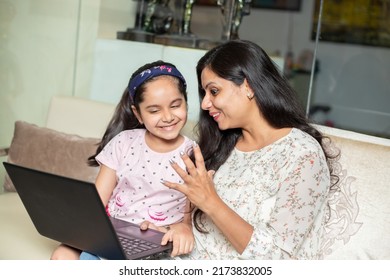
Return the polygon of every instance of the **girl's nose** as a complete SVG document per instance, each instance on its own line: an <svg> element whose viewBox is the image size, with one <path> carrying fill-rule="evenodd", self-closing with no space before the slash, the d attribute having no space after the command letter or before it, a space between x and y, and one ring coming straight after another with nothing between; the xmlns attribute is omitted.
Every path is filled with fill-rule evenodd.
<svg viewBox="0 0 390 280"><path fill-rule="evenodd" d="M164 112L162 119L163 121L168 123L173 121L174 120L174 116L173 115L170 111L165 111L167 112Z"/></svg>

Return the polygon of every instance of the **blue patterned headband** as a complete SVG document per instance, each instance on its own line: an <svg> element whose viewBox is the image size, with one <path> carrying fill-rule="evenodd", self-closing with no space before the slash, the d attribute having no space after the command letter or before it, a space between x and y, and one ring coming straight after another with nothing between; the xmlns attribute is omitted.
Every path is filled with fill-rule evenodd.
<svg viewBox="0 0 390 280"><path fill-rule="evenodd" d="M159 65L161 66L156 66L149 69L145 70L130 80L128 87L129 92L132 99L134 100L135 93L138 87L140 86L146 81L150 79L158 76L165 75L173 76L178 78L183 82L185 90L186 88L186 82L183 76L182 75L175 67L166 65Z"/></svg>

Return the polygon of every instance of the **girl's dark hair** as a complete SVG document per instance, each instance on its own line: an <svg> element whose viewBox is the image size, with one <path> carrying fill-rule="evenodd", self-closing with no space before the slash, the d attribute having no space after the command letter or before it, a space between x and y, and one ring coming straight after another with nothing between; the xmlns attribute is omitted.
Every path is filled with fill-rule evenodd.
<svg viewBox="0 0 390 280"><path fill-rule="evenodd" d="M244 40L232 40L220 45L209 51L199 60L196 68L199 90L200 103L205 95L201 85L201 74L204 69L208 68L220 77L230 81L237 85L241 85L246 79L254 94L254 98L263 116L272 127L277 128L294 127L306 132L318 141L324 152L331 172L332 188L337 184L338 178L332 171L332 162L338 155L334 154L327 148L329 139L323 135L314 127L310 125L296 93L287 80L279 71L273 62L263 49L255 43ZM199 121L197 125L198 143L202 151L207 169L217 170L227 159L242 133L241 129L220 130L216 122L209 115L207 111L201 110ZM201 226L201 217L203 213L200 209L196 209L194 216L194 225L199 231L204 232Z"/></svg>
<svg viewBox="0 0 390 280"><path fill-rule="evenodd" d="M155 77L145 81L142 85L137 88L135 93L134 100L131 98L127 87L126 87L110 121L102 138L98 145L96 152L88 158L88 165L93 166L99 166L95 158L112 138L122 131L139 128L144 128L144 125L139 123L130 106L134 105L139 112L139 105L143 100L143 95L146 85L159 77ZM130 80L142 72L155 66L165 65L177 68L172 64L159 60L154 62L146 64L135 71L130 78ZM180 92L184 97L187 103L187 96L186 87L183 82L183 81L178 78L171 76L178 81L178 87Z"/></svg>

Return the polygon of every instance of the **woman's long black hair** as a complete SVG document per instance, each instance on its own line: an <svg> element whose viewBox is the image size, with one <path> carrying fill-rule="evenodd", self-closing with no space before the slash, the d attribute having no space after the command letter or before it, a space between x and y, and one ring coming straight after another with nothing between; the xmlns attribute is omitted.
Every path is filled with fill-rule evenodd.
<svg viewBox="0 0 390 280"><path fill-rule="evenodd" d="M263 116L270 125L275 128L281 128L292 127L300 129L315 138L321 146L325 154L331 173L332 187L336 185L338 180L337 175L332 174L332 161L339 156L327 149L330 139L320 133L316 128L309 124L303 108L296 93L287 80L279 71L273 62L263 49L255 43L244 40L233 40L220 45L209 51L199 60L196 68L199 90L200 103L205 95L201 85L201 74L204 69L208 68L220 77L230 81L239 86L246 80L254 93L254 98ZM206 111L201 110L199 121L197 125L198 142L203 154L207 170L217 170L226 161L242 133L241 129L220 130L217 124ZM201 217L203 213L200 209L196 209L194 216L194 225L199 231L203 232L201 225Z"/></svg>
<svg viewBox="0 0 390 280"><path fill-rule="evenodd" d="M113 116L110 121L102 138L98 145L96 152L88 158L88 164L91 166L99 166L95 158L112 138L122 131L127 130L139 128L144 128L144 125L139 123L131 108L131 105L134 105L139 112L139 105L143 100L143 92L145 91L145 87L147 83L154 80L153 78L146 81L140 86L136 90L134 100L131 98L127 86L124 91L120 100L115 109ZM142 72L153 67L158 66L164 65L171 66L176 68L176 66L170 63L165 62L160 60L154 62L146 64L135 71L130 78L130 80ZM178 87L180 92L184 97L187 103L187 96L186 87L180 79L176 78L178 82Z"/></svg>

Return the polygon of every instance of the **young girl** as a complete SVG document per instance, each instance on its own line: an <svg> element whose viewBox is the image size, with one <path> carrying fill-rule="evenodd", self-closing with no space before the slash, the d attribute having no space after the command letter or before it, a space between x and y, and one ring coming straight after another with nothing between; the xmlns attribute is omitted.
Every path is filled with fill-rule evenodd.
<svg viewBox="0 0 390 280"><path fill-rule="evenodd" d="M172 256L189 253L192 249L194 241L186 198L183 194L175 190L168 189L161 183L161 179L169 177L173 182L182 183L181 179L172 168L169 161L173 158L180 160L180 155L184 153L191 153L192 141L179 133L187 122L187 103L186 82L184 78L174 65L161 61L156 61L140 68L133 74L110 122L95 155L89 158L89 165L101 165L96 181L96 186L108 214L113 217L140 224L141 229L154 228L166 233L161 241L163 245L170 241L174 242ZM53 253L51 259L79 259L81 252L65 245L60 245ZM92 256L84 252L81 259L87 259Z"/></svg>

